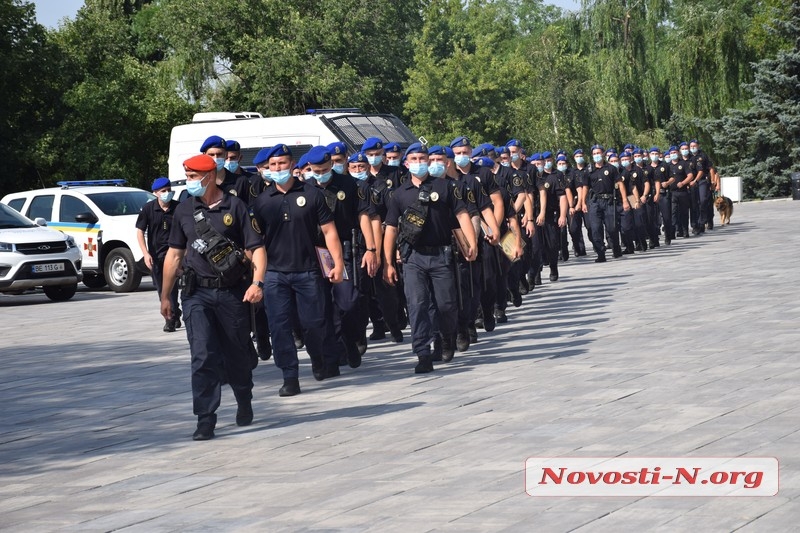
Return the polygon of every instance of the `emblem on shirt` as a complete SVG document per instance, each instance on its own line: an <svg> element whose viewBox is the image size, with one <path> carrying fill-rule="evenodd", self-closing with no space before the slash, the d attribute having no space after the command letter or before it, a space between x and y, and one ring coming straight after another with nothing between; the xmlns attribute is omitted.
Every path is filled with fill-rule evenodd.
<svg viewBox="0 0 800 533"><path fill-rule="evenodd" d="M462 199L462 195L460 190L456 184L454 182L453 187L453 193L456 198L460 200Z"/></svg>
<svg viewBox="0 0 800 533"><path fill-rule="evenodd" d="M546 189L550 187L550 183L549 182L545 182L544 186Z"/></svg>
<svg viewBox="0 0 800 533"><path fill-rule="evenodd" d="M665 172L665 168L663 167L661 167L660 170L661 172Z"/></svg>
<svg viewBox="0 0 800 533"><path fill-rule="evenodd" d="M338 191L337 194L337 198L340 202L341 201L345 200L346 196L346 195L344 191Z"/></svg>
<svg viewBox="0 0 800 533"><path fill-rule="evenodd" d="M470 203L476 203L476 200L474 195L472 191L470 190L468 190L467 194L467 198Z"/></svg>
<svg viewBox="0 0 800 533"><path fill-rule="evenodd" d="M633 177L636 178L638 178L638 173L633 173Z"/></svg>
<svg viewBox="0 0 800 533"><path fill-rule="evenodd" d="M230 213L226 213L223 217L223 223L227 226L231 226L233 223L233 217Z"/></svg>
<svg viewBox="0 0 800 533"><path fill-rule="evenodd" d="M431 201L435 202L438 201L439 197L439 194L436 192L432 192L430 196Z"/></svg>
<svg viewBox="0 0 800 533"><path fill-rule="evenodd" d="M357 192L359 199L364 200L366 199L363 189L359 188Z"/></svg>
<svg viewBox="0 0 800 533"><path fill-rule="evenodd" d="M619 189L619 183L615 183L615 189Z"/></svg>
<svg viewBox="0 0 800 533"><path fill-rule="evenodd" d="M235 189L231 189L227 192L233 196L238 196L236 191Z"/></svg>
<svg viewBox="0 0 800 533"><path fill-rule="evenodd" d="M683 169L682 165L680 165L678 166L679 170L682 170Z"/></svg>
<svg viewBox="0 0 800 533"><path fill-rule="evenodd" d="M392 180L387 178L386 183L388 187L392 187Z"/></svg>
<svg viewBox="0 0 800 533"><path fill-rule="evenodd" d="M297 205L300 207L302 207L306 205L306 200L304 196L299 196L296 201Z"/></svg>
<svg viewBox="0 0 800 533"><path fill-rule="evenodd" d="M522 186L522 180L519 176L515 176L513 179L513 182L512 182L515 187L519 187Z"/></svg>
<svg viewBox="0 0 800 533"><path fill-rule="evenodd" d="M255 218L251 218L251 225L254 230L256 233L261 234L261 229L257 222Z"/></svg>

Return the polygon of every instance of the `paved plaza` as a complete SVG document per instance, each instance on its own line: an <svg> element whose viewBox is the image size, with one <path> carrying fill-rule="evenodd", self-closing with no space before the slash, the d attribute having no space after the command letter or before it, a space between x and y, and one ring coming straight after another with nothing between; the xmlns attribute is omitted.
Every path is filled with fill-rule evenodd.
<svg viewBox="0 0 800 533"><path fill-rule="evenodd" d="M236 406L230 388L224 391L215 440L194 443L188 345L184 331L162 334L157 298L149 282L132 294L82 290L70 302L50 303L43 294L0 296L0 531L352 531L399 532L580 531L728 531L757 532L797 531L800 508L800 201L737 203L731 225L648 252L595 265L593 254L562 263L560 281L537 287L494 333L480 333L480 342L428 375L414 376L408 329L405 343L373 342L358 369L343 368L341 378L314 382L307 354L301 352L301 395L279 399L280 373L270 359L255 370L254 425L241 428L234 424ZM773 497L530 497L525 492L524 460L528 457L706 457L771 456L780 460L780 492Z"/></svg>

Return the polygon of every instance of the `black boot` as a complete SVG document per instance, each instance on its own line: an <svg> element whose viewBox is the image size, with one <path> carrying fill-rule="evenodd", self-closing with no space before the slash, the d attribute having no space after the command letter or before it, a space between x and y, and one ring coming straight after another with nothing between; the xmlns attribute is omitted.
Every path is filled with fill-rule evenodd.
<svg viewBox="0 0 800 533"><path fill-rule="evenodd" d="M419 361L415 368L415 374L422 374L431 372L434 370L433 363L430 356L426 355L427 356L418 356Z"/></svg>
<svg viewBox="0 0 800 533"><path fill-rule="evenodd" d="M284 378L284 384L279 391L279 396L284 397L294 396L301 393L301 391L298 378Z"/></svg>

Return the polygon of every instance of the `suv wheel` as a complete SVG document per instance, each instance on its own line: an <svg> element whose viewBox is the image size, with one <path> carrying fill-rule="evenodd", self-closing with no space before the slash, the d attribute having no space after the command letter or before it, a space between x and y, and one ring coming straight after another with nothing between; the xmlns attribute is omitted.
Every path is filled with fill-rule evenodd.
<svg viewBox="0 0 800 533"><path fill-rule="evenodd" d="M91 289L99 289L105 286L106 282L105 278L102 274L86 273L85 271L83 279L83 284L87 287Z"/></svg>
<svg viewBox="0 0 800 533"><path fill-rule="evenodd" d="M69 285L60 285L44 286L43 291L48 298L53 301L65 301L71 299L77 291L77 283Z"/></svg>
<svg viewBox="0 0 800 533"><path fill-rule="evenodd" d="M110 288L115 292L130 292L136 290L140 284L142 275L137 270L135 262L131 251L126 248L116 248L110 252L106 258L104 271L106 280Z"/></svg>

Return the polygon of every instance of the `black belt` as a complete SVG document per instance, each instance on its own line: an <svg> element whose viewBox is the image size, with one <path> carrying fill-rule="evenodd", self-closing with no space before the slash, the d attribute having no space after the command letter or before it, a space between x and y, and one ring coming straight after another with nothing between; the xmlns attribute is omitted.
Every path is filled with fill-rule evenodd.
<svg viewBox="0 0 800 533"><path fill-rule="evenodd" d="M602 194L594 193L594 197L597 198L604 199L608 200L613 198L614 195L612 194Z"/></svg>
<svg viewBox="0 0 800 533"><path fill-rule="evenodd" d="M659 190L660 194L667 194L669 191L665 189L661 189Z"/></svg>
<svg viewBox="0 0 800 533"><path fill-rule="evenodd" d="M438 254L449 245L444 245L442 246L415 246L412 248L415 252L426 255L436 255Z"/></svg>
<svg viewBox="0 0 800 533"><path fill-rule="evenodd" d="M226 285L221 279L217 278L213 278L197 277L197 286L203 288L229 288L235 285Z"/></svg>

